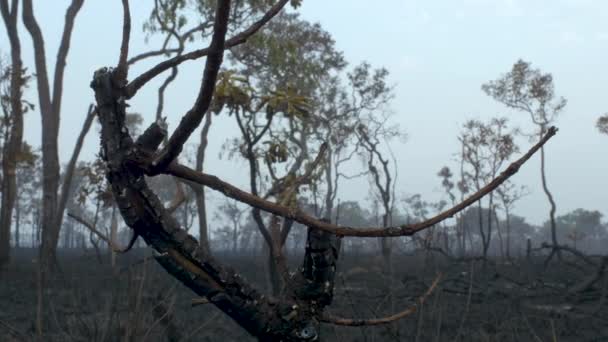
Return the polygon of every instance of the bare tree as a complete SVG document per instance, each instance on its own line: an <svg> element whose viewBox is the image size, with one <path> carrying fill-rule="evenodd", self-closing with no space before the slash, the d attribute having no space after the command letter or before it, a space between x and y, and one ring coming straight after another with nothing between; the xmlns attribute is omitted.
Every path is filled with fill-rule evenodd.
<svg viewBox="0 0 608 342"><path fill-rule="evenodd" d="M434 217L416 224L387 227L343 227L312 217L281 201L275 203L243 191L213 176L195 171L175 161L189 137L201 122L211 104L225 48L241 43L274 16L288 1L279 1L250 28L230 39L225 40L230 14L230 0L218 0L210 46L198 57L207 56L199 93L194 105L184 116L164 147L158 149L166 133L160 122L154 122L135 142L125 127L126 100L135 95L138 89L160 72L183 62L181 58L170 59L154 67L129 83L127 62L129 33L128 1L124 0L125 26L118 65L115 69L102 68L95 72L91 85L95 92L101 126L101 156L107 168L107 178L118 207L127 225L157 251L155 258L168 272L200 296L204 297L258 339L266 341L302 341L319 340L319 322L353 326L387 324L416 312L416 305L389 317L366 320L357 320L334 317L323 311L333 301L333 288L341 236L373 236L378 237L411 235L456 214L502 184L556 132L555 128L549 129L543 139L486 186L462 202ZM164 207L158 197L150 189L144 176L154 176L162 173L173 175L220 191L229 197L279 217L299 222L308 227L307 246L300 271L289 275L286 289L278 296L263 296L233 271L219 264L183 229ZM421 302L437 285L437 278L420 300Z"/></svg>
<svg viewBox="0 0 608 342"><path fill-rule="evenodd" d="M549 127L563 110L567 103L566 99L562 97L556 97L552 74L544 73L537 69L532 68L530 63L519 59L513 66L511 70L498 79L482 85L482 90L489 96L508 107L528 114L531 120L537 129L534 135L540 139L547 131ZM551 226L551 233L553 248L547 260L548 263L555 254L561 259L561 253L558 247L555 222L556 204L548 186L546 176L545 149L541 148L540 158L541 162L540 170L543 190L550 204L550 210L549 214Z"/></svg>

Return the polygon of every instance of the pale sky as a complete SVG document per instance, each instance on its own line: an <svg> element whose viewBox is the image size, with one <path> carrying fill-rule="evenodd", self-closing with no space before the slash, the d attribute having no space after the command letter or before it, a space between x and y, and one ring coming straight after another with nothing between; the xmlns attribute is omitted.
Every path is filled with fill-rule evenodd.
<svg viewBox="0 0 608 342"><path fill-rule="evenodd" d="M304 0L299 11L305 19L319 23L334 36L337 46L352 65L366 60L375 66L389 69L391 83L395 84L394 118L409 135L406 144L396 143L392 146L398 159L399 173L397 191L399 195L420 193L426 200L438 200L442 193L436 173L444 165L455 166L454 154L458 152L457 136L464 121L471 118L487 119L499 115L507 116L522 129L532 129L525 114L510 112L486 96L480 89L481 84L502 75L519 58L532 62L534 66L553 74L557 94L566 97L569 104L556 123L560 131L547 145L547 177L558 206L558 215L580 207L608 214L608 137L600 135L595 126L596 117L608 110L606 87L608 83L608 2L604 0L387 0L380 1L346 0L340 1ZM62 163L67 162L87 108L93 99L89 84L93 71L99 67L115 65L118 57L122 16L119 0L86 0L77 19L66 73L60 138ZM220 146L235 130L232 117L217 117L212 128L206 170L247 189L245 163L218 159ZM202 76L203 60L183 64L178 79L167 92L165 111L172 129L194 100ZM548 219L548 205L541 189L538 155L511 179L518 184L528 185L532 193L516 204L515 212L537 225ZM54 62L68 0L37 0L34 7L46 39L47 59ZM153 41L146 45L140 28L148 13L153 1L131 0L131 11L134 17L131 53L141 52L159 46ZM143 113L147 125L154 118L157 86L165 78L161 77L141 91L131 103L132 110ZM35 112L27 114L25 139L35 145L40 143L40 115ZM88 136L81 158L90 160L98 150L98 136L95 128ZM342 200L364 199L367 193L363 186L344 186L340 195ZM21 26L22 47L26 65L33 71L32 46L27 32ZM4 32L0 35L1 54L9 55L7 38ZM143 64L131 71L132 77L151 65ZM28 91L26 98L37 103L35 92ZM531 144L522 139L519 146L524 152Z"/></svg>

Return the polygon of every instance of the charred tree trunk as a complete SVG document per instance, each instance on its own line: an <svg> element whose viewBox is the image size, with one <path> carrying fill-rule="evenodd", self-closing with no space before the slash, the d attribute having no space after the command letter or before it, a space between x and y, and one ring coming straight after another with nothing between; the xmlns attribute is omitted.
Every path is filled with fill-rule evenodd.
<svg viewBox="0 0 608 342"><path fill-rule="evenodd" d="M484 245L484 258L487 258L489 248L491 243L493 232L493 225L492 227L493 221L493 212L494 214L493 208L494 204L493 203L493 193L490 193L488 197L489 197L488 212L486 241Z"/></svg>
<svg viewBox="0 0 608 342"><path fill-rule="evenodd" d="M160 141L144 149L132 140L124 125L125 103L121 96L120 88L114 84L113 74L105 68L96 72L92 86L95 90L100 120L102 126L101 155L108 168L107 177L120 212L128 226L156 251L156 260L172 275L199 295L206 298L250 333L263 341L309 341L318 339L319 314L325 306L331 302L339 239L333 235L312 228L301 276L293 280L294 285L290 286L293 296L283 296L277 299L269 299L252 288L239 276L229 269L221 266L201 248L197 241L178 225L177 221L168 213L156 195L148 188L144 175L144 166L149 157L145 150L155 150ZM154 125L148 130L159 130Z"/></svg>

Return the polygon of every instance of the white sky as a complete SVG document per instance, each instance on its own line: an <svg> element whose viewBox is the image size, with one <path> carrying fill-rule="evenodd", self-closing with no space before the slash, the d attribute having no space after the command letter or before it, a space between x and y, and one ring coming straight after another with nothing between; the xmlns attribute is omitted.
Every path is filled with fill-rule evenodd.
<svg viewBox="0 0 608 342"><path fill-rule="evenodd" d="M608 80L608 2L603 0L385 0L381 1L347 0L338 1L304 0L300 11L305 19L321 23L332 35L350 63L355 64L365 60L376 66L385 66L391 73L391 80L396 86L394 103L395 119L408 134L407 143L393 145L399 164L398 194L421 193L425 199L434 200L442 196L437 172L444 164L455 166L454 155L458 150L456 137L463 122L470 118L486 119L498 115L507 115L523 129L531 128L524 114L509 112L483 94L480 85L507 71L519 57L554 75L557 94L568 98L568 105L556 124L561 131L547 145L548 180L561 214L580 207L608 214L608 137L600 135L595 126L596 117L608 110L606 91ZM60 138L62 163L67 161L93 94L88 85L95 69L116 64L122 17L119 0L87 0L77 19L66 73ZM231 117L216 117L210 136L207 170L247 189L244 162L218 160L220 147L227 137L235 135ZM183 64L178 81L167 91L165 115L173 127L193 102L201 79L204 60ZM538 157L534 157L513 179L516 183L527 185L533 193L518 203L515 211L533 223L540 224L548 218L548 207L540 185ZM37 0L34 5L46 39L47 56L51 73L62 28L67 0ZM153 1L131 0L134 21L131 50L133 54L159 45L146 45L140 29ZM148 85L131 103L132 110L143 113L149 124L154 115L159 80ZM35 145L40 143L40 115L35 112L27 115L25 139ZM368 191L361 186L342 186L341 199L364 199ZM33 71L32 46L27 32L21 27L22 47L26 65ZM87 139L82 158L90 160L98 150L98 137L94 128ZM5 56L9 54L6 34L0 35L0 49ZM150 65L142 65L130 72L132 77ZM36 103L36 94L32 90L25 96ZM520 148L527 151L529 142L521 140Z"/></svg>

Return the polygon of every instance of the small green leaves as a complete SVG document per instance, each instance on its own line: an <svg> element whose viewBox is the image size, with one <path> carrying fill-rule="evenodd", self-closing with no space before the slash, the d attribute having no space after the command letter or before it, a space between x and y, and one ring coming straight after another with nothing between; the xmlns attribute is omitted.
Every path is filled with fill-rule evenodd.
<svg viewBox="0 0 608 342"><path fill-rule="evenodd" d="M304 96L298 95L297 90L290 86L289 85L285 91L279 90L271 92L271 95L262 97L263 100L267 102L267 114L272 113L281 112L290 118L295 117L302 119L306 119L310 114L310 103L308 98Z"/></svg>
<svg viewBox="0 0 608 342"><path fill-rule="evenodd" d="M246 78L238 76L235 71L229 70L219 72L214 97L210 110L218 115L226 105L230 111L243 107L248 106L251 100L251 95L252 90Z"/></svg>

